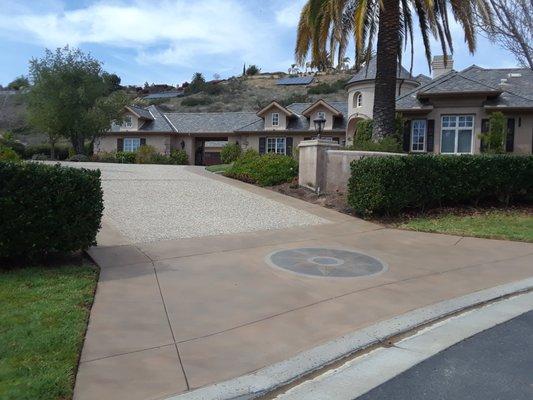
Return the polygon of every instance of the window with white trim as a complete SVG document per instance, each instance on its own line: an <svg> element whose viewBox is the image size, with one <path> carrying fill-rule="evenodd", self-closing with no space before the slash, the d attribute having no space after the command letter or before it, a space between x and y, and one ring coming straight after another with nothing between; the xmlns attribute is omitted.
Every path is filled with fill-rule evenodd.
<svg viewBox="0 0 533 400"><path fill-rule="evenodd" d="M442 116L441 135L441 153L448 154L467 154L472 153L474 133L474 115L448 115Z"/></svg>
<svg viewBox="0 0 533 400"><path fill-rule="evenodd" d="M137 151L140 146L140 138L125 138L124 140L123 147L123 151L126 152L133 152Z"/></svg>
<svg viewBox="0 0 533 400"><path fill-rule="evenodd" d="M411 152L424 152L426 149L426 120L413 120L411 124Z"/></svg>
<svg viewBox="0 0 533 400"><path fill-rule="evenodd" d="M362 93L358 92L354 94L354 103L355 107L359 108L362 107L363 103L363 97Z"/></svg>
<svg viewBox="0 0 533 400"><path fill-rule="evenodd" d="M317 113L317 115L318 119L322 119L324 120L326 119L326 115L325 112L321 111Z"/></svg>
<svg viewBox="0 0 533 400"><path fill-rule="evenodd" d="M267 153L286 154L286 138L284 137L277 137L272 138L267 138Z"/></svg>
<svg viewBox="0 0 533 400"><path fill-rule="evenodd" d="M272 126L279 126L279 113L272 113Z"/></svg>
<svg viewBox="0 0 533 400"><path fill-rule="evenodd" d="M123 127L127 128L131 128L133 125L132 117L130 115L126 115L123 119Z"/></svg>

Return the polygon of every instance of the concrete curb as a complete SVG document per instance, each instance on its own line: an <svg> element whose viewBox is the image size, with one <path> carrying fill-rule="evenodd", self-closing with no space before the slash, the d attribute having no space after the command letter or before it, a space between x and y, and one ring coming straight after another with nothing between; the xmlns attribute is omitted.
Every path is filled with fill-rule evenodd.
<svg viewBox="0 0 533 400"><path fill-rule="evenodd" d="M436 320L450 315L467 308L475 306L510 295L528 291L533 289L533 277L523 280L480 291L418 309L343 336L324 344L303 352L287 360L266 367L249 374L223 382L201 388L179 395L165 398L167 400L209 400L252 399L278 388L363 349Z"/></svg>

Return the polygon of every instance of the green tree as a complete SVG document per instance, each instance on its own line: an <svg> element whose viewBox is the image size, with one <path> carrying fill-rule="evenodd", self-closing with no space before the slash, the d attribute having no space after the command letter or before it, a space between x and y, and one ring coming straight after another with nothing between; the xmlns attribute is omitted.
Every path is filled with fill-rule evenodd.
<svg viewBox="0 0 533 400"><path fill-rule="evenodd" d="M258 66L254 65L250 65L246 70L246 75L251 76L259 74L261 69Z"/></svg>
<svg viewBox="0 0 533 400"><path fill-rule="evenodd" d="M106 84L108 89L108 93L111 93L122 89L121 83L121 79L118 75L105 72L102 75L103 79Z"/></svg>
<svg viewBox="0 0 533 400"><path fill-rule="evenodd" d="M488 132L479 134L478 136L482 142L483 152L487 153L496 154L503 153L505 152L504 145L506 137L506 120L504 115L500 112L495 112L491 114L489 121L489 128Z"/></svg>
<svg viewBox="0 0 533 400"><path fill-rule="evenodd" d="M30 77L33 85L29 94L28 109L29 120L32 125L47 134L51 147L51 156L54 157L54 147L61 136L69 140L77 154L85 154L85 140L94 140L94 137L108 129L113 119L120 119L119 115L124 104L125 96L116 94L106 99L108 89L101 66L100 62L78 49L72 49L68 47L59 48L54 52L47 49L43 58L30 60Z"/></svg>
<svg viewBox="0 0 533 400"><path fill-rule="evenodd" d="M191 81L189 85L187 86L185 90L187 94L193 94L198 93L204 90L206 86L206 82L204 77L202 73L198 72L196 72L193 76Z"/></svg>
<svg viewBox="0 0 533 400"><path fill-rule="evenodd" d="M8 89L15 90L21 90L21 89L29 87L30 85L28 78L22 75L21 75L8 84Z"/></svg>
<svg viewBox="0 0 533 400"><path fill-rule="evenodd" d="M359 66L363 57L369 58L377 38L377 67L375 85L373 140L378 141L394 131L394 126L396 87L396 76L404 45L410 43L412 60L414 50L413 43L414 20L418 20L427 60L430 66L431 60L430 35L434 37L440 42L444 55L453 51L452 38L449 22L451 16L461 25L465 34L465 40L471 53L475 52L476 40L474 23L478 15L486 25L492 25L492 13L486 0L321 0L308 0L302 10L298 27L295 54L297 62L303 64L311 50L311 60L316 63L329 62L338 47L338 59L342 58L349 36L355 37L355 64Z"/></svg>

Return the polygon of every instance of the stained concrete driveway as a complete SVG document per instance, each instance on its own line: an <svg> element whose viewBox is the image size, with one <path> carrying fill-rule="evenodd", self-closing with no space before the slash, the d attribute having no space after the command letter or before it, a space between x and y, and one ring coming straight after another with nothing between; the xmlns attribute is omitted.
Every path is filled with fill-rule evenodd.
<svg viewBox="0 0 533 400"><path fill-rule="evenodd" d="M102 270L82 355L75 390L75 399L160 399L198 387L232 378L282 360L336 337L411 310L476 291L533 276L533 244L391 230L263 189L191 169L186 170L207 182L214 181L228 191L247 192L247 203L254 200L273 202L280 211L288 209L313 223L264 230L245 228L239 233L154 241L138 241L127 236L107 217L99 239L99 246L89 252ZM359 251L379 259L387 268L386 272L366 277L346 278L309 277L271 267L266 259L273 251L303 247L330 248ZM165 218L165 210L161 208L161 218Z"/></svg>

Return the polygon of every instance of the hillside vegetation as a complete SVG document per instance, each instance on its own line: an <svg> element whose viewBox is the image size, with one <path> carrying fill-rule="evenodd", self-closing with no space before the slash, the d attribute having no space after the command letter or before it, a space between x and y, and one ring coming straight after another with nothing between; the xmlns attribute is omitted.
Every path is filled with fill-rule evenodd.
<svg viewBox="0 0 533 400"><path fill-rule="evenodd" d="M204 90L198 93L187 95L185 97L146 101L133 90L128 92L132 102L142 105L154 104L166 111L187 112L217 112L240 111L257 111L273 100L285 105L295 102L311 102L321 98L331 101L346 101L345 83L352 75L347 72L343 72L317 76L313 84L306 86L284 86L276 85L278 76L266 74L233 78L215 83L207 82ZM16 139L28 144L37 144L46 142L46 136L32 130L26 120L26 96L22 93L14 94L0 91L0 132L9 131L13 133Z"/></svg>

